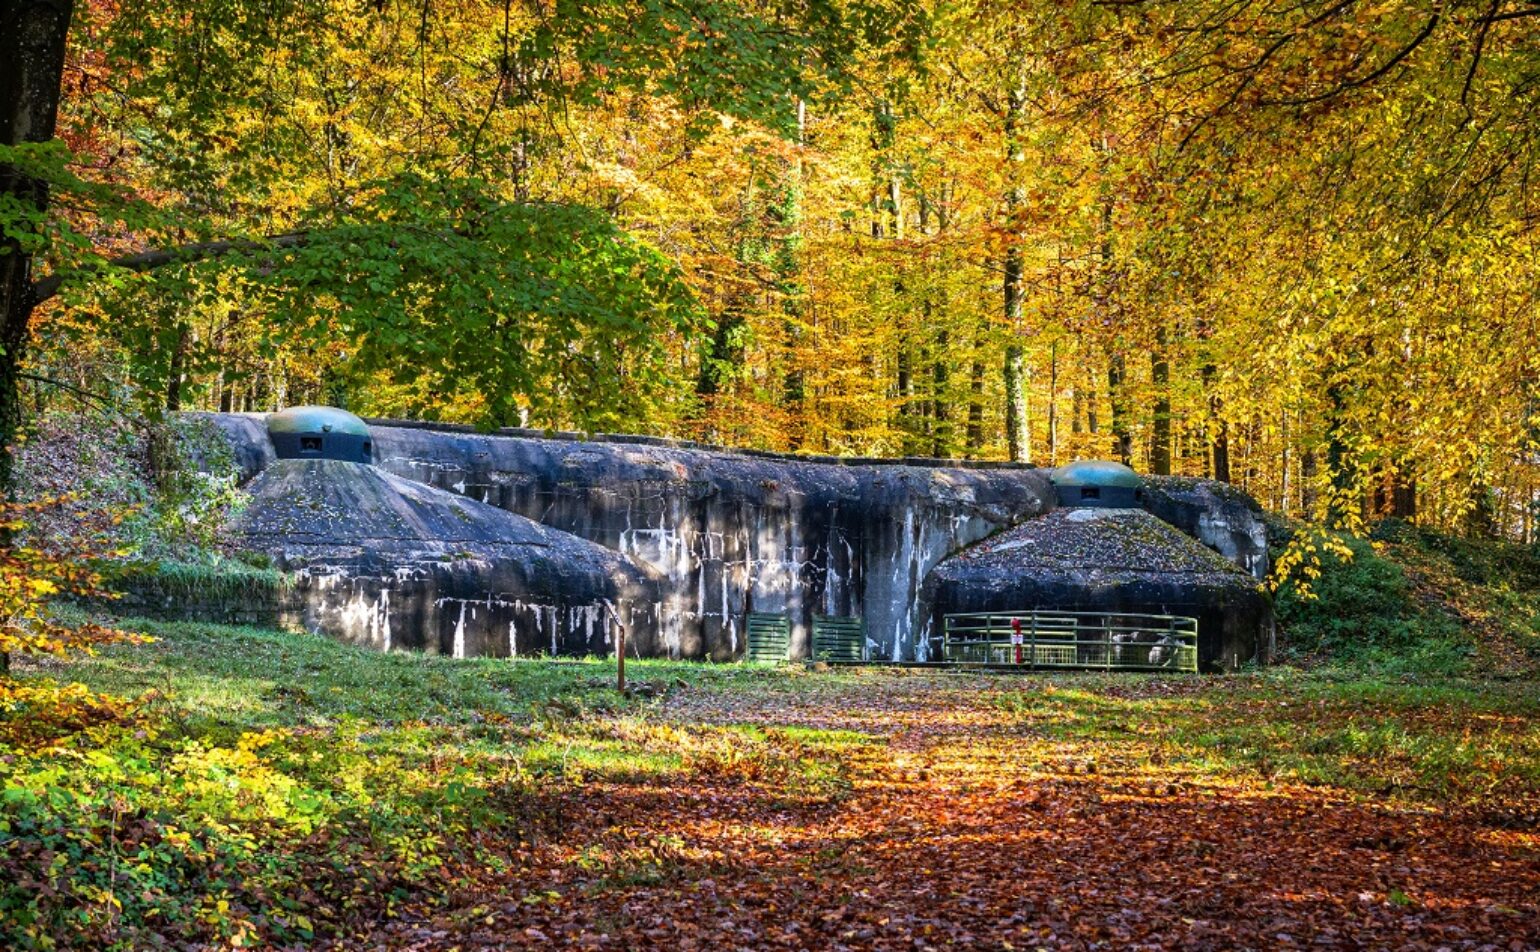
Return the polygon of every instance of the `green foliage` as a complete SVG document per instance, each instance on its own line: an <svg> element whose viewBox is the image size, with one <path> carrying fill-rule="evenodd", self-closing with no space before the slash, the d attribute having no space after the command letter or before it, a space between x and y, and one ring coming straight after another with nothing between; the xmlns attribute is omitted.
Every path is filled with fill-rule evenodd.
<svg viewBox="0 0 1540 952"><path fill-rule="evenodd" d="M191 545L195 551L215 552L221 548L230 521L244 506L245 496L236 485L240 475L229 442L213 423L196 417L161 420L150 426L146 437L149 465L156 492L154 502L140 528L144 541L140 549L149 549L152 556L168 549L167 542L177 553L186 553Z"/></svg>
<svg viewBox="0 0 1540 952"><path fill-rule="evenodd" d="M1493 539L1466 538L1388 519L1373 531L1388 556L1404 566L1416 584L1419 598L1433 597L1459 619L1478 645L1477 670L1485 674L1509 677L1531 676L1540 669L1540 547Z"/></svg>
<svg viewBox="0 0 1540 952"><path fill-rule="evenodd" d="M1473 539L1388 518L1376 526L1372 534L1374 540L1413 547L1444 560L1453 574L1465 582L1529 592L1540 592L1540 545L1526 545L1499 539Z"/></svg>
<svg viewBox="0 0 1540 952"><path fill-rule="evenodd" d="M702 317L676 266L652 248L622 232L607 215L579 206L505 203L479 181L444 182L407 176L382 184L372 203L358 214L359 221L319 232L275 265L265 280L276 296L275 310L292 321L274 333L311 332L315 344L357 341L349 368L358 374L382 373L397 384L418 383L441 399L482 400L480 421L489 424L515 424L523 407L544 419L560 409L589 426L605 426L636 418L660 385L669 335L693 332Z"/></svg>
<svg viewBox="0 0 1540 952"><path fill-rule="evenodd" d="M595 105L619 90L671 98L698 117L690 128L700 135L718 112L759 122L787 133L795 128L795 100L848 89L854 78L855 56L864 50L913 58L919 54L928 26L923 8L906 0L850 3L812 0L765 9L726 0L687 0L681 3L639 2L628 0L559 0L553 14L542 18L520 43L520 59L543 62L563 53L577 65L577 70L552 70L522 95Z"/></svg>
<svg viewBox="0 0 1540 952"><path fill-rule="evenodd" d="M236 484L239 475L229 443L210 422L198 418L150 419L130 414L89 409L73 411L60 407L47 410L35 423L33 436L18 453L18 496L30 499L72 494L75 498L64 520L41 512L37 530L46 535L71 531L71 524L89 524L110 543L118 559L130 563L219 563L230 521L244 505L245 497Z"/></svg>
<svg viewBox="0 0 1540 952"><path fill-rule="evenodd" d="M21 253L46 258L54 273L64 277L96 272L106 259L96 245L103 232L153 229L165 226L169 219L152 204L115 185L92 181L79 174L80 160L59 139L41 143L0 144L0 165L45 186L52 202L68 205L76 214L62 217L34 204L30 192L8 190L0 194L0 238L15 241ZM100 232L82 228L78 215L90 214Z"/></svg>
<svg viewBox="0 0 1540 952"><path fill-rule="evenodd" d="M256 607L277 605L292 587L292 578L271 566L253 565L245 560L210 553L200 561L188 562L166 561L135 561L122 566L110 575L117 589L170 598L179 603L196 605L202 602Z"/></svg>
<svg viewBox="0 0 1540 952"><path fill-rule="evenodd" d="M371 737L357 724L302 736L286 732L246 732L224 740L180 735L163 724L67 745L46 758L15 755L3 771L0 829L10 867L0 892L0 909L9 941L24 948L84 944L133 949L152 940L205 938L240 944L261 935L270 941L311 940L316 906L344 913L399 888L422 886L459 847L446 840L476 830L495 834L517 826L517 813L507 799L522 787L517 761L446 755L440 733L422 727ZM33 883L52 883L55 891L36 889Z"/></svg>
<svg viewBox="0 0 1540 952"><path fill-rule="evenodd" d="M1296 560L1296 565L1317 570L1315 577L1287 580L1279 587L1276 606L1284 658L1320 660L1378 671L1465 672L1512 677L1530 675L1540 667L1540 555L1534 547L1498 540L1465 538L1396 520L1377 523L1369 540L1336 534L1323 541L1316 530L1307 535L1275 518L1275 551L1303 551L1301 540L1312 546L1312 562ZM1345 545L1352 558L1339 555Z"/></svg>
<svg viewBox="0 0 1540 952"><path fill-rule="evenodd" d="M187 326L231 308L264 316L256 332L265 355L297 350L334 356L331 369L361 394L354 407L366 411L435 416L447 405L488 426L519 423L526 412L544 420L561 414L591 428L618 427L647 416L667 397L665 365L671 341L699 330L703 317L677 266L655 249L625 233L605 214L577 205L506 202L483 181L404 175L373 185L347 213L316 222L296 245L258 245L211 259L163 268L78 302L100 312L148 397L158 399L171 375L214 370L224 358L219 338L188 338ZM90 324L82 332L97 336L104 329Z"/></svg>
<svg viewBox="0 0 1540 952"><path fill-rule="evenodd" d="M690 773L731 774L798 796L835 797L846 787L840 759L860 738L654 723L651 704L615 694L607 662L508 662L375 653L313 636L203 625L142 623L161 640L150 648L106 653L70 671L94 689L151 695L135 719L87 727L39 746L7 743L16 732L0 730L0 945L20 949L70 947L127 949L179 942L239 945L303 944L340 933L349 922L386 915L402 901L451 894L462 871L509 866L520 843L549 838L565 823L556 793L578 785L679 777ZM630 671L661 683L755 687L783 676L767 669L637 661ZM29 712L0 705L1 729Z"/></svg>
<svg viewBox="0 0 1540 952"><path fill-rule="evenodd" d="M1469 634L1444 611L1417 598L1403 568L1383 556L1370 542L1344 535L1336 537L1336 545L1345 545L1353 556L1345 558L1335 550L1323 551L1318 564L1318 575L1310 581L1308 593L1302 593L1300 581L1286 580L1278 589L1275 604L1277 619L1283 634L1281 644L1285 657L1326 656L1337 662L1380 670L1459 672L1475 652Z"/></svg>

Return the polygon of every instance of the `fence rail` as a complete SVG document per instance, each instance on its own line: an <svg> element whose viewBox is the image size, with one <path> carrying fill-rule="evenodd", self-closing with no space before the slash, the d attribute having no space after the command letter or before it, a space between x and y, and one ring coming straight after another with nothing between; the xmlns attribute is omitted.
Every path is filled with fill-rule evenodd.
<svg viewBox="0 0 1540 952"><path fill-rule="evenodd" d="M1132 613L1028 611L1013 613L958 613L945 616L941 657L952 664L1017 665L1032 669L1086 669L1196 672L1198 668L1197 645L1197 620L1191 617Z"/></svg>

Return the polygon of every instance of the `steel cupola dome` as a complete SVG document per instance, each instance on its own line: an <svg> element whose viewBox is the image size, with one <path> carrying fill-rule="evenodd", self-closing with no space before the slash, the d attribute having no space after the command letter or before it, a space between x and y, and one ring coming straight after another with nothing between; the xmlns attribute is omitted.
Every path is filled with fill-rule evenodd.
<svg viewBox="0 0 1540 952"><path fill-rule="evenodd" d="M1118 462L1103 460L1084 460L1068 464L1053 471L1049 479L1055 487L1059 505L1063 507L1125 508L1139 508L1143 502L1143 481L1130 467Z"/></svg>
<svg viewBox="0 0 1540 952"><path fill-rule="evenodd" d="M367 464L373 462L372 442L368 425L359 417L344 410L322 406L295 406L268 415L266 422L269 437L279 459L328 459Z"/></svg>

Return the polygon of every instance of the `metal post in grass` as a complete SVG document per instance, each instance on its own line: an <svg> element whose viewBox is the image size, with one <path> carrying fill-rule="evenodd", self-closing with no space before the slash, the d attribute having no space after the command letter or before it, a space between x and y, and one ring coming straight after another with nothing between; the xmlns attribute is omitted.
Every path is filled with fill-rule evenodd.
<svg viewBox="0 0 1540 952"><path fill-rule="evenodd" d="M617 691L624 694L626 690L625 659L626 639L626 628L624 624L617 622Z"/></svg>

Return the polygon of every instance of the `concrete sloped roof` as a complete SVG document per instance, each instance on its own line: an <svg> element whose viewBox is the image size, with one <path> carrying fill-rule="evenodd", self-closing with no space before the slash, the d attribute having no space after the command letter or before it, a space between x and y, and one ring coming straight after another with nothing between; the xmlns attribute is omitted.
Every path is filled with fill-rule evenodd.
<svg viewBox="0 0 1540 952"><path fill-rule="evenodd" d="M1208 582L1232 582L1238 586L1252 588L1256 583L1234 563L1143 510L1119 509L1059 509L1004 531L966 549L936 567L937 577L1003 576L1093 571L1134 575L1197 576Z"/></svg>
<svg viewBox="0 0 1540 952"><path fill-rule="evenodd" d="M483 569L464 578L466 586L587 601L596 598L612 598L656 583L650 574L617 552L475 500L398 477L369 465L332 460L276 460L247 486L252 498L235 525L248 547L273 554L285 567L329 566L362 569L437 568L442 565L480 564Z"/></svg>

